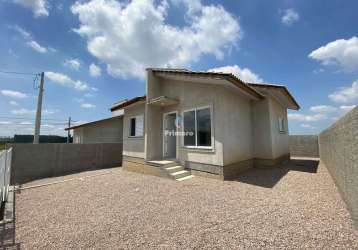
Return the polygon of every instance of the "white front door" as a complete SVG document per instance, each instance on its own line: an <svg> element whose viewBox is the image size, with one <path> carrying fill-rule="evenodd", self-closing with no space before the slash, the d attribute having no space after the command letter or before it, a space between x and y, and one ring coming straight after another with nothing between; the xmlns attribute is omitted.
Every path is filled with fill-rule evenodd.
<svg viewBox="0 0 358 250"><path fill-rule="evenodd" d="M163 119L163 157L166 158L175 159L176 157L176 141L177 143L176 136L176 120L177 116L175 111L174 113L172 113L164 114Z"/></svg>

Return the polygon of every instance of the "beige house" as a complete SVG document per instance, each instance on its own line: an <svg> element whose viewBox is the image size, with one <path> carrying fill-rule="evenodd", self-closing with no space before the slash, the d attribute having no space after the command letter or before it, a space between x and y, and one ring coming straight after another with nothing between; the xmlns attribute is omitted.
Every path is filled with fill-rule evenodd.
<svg viewBox="0 0 358 250"><path fill-rule="evenodd" d="M159 69L147 69L146 96L139 97L114 105L111 111L123 110L123 153L124 159L123 166L129 170L151 173L157 175L167 175L176 179L191 178L191 174L202 175L224 179L234 177L244 170L254 166L261 167L272 166L282 161L289 159L289 140L287 118L287 109L299 110L299 106L287 89L283 86L266 84L254 84L246 83L231 74L222 73L196 72L185 70Z"/></svg>
<svg viewBox="0 0 358 250"><path fill-rule="evenodd" d="M123 115L116 116L83 124L64 129L67 130L73 130L73 143L87 144L90 143L118 143L123 141Z"/></svg>

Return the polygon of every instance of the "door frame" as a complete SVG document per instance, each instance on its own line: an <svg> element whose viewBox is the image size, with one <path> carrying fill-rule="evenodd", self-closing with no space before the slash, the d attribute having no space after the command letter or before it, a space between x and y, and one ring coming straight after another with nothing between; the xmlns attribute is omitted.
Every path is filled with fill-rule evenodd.
<svg viewBox="0 0 358 250"><path fill-rule="evenodd" d="M163 113L163 117L162 122L163 125L162 130L162 152L163 160L166 157L165 152L166 147L165 138L165 120L167 115L174 114L176 115L176 120L178 117L178 111L171 111L169 112ZM175 154L175 159L177 159L178 147L178 136L176 135L176 139L175 146L176 147ZM177 134L178 131L178 129L175 123L175 131Z"/></svg>

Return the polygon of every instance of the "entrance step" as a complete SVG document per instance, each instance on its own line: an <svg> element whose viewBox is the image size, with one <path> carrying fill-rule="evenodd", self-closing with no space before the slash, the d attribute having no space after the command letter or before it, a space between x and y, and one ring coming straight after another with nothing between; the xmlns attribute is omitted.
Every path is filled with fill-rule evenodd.
<svg viewBox="0 0 358 250"><path fill-rule="evenodd" d="M166 170L170 173L178 172L179 171L184 170L184 168L182 166L178 165L174 166L173 166L165 168L165 170Z"/></svg>
<svg viewBox="0 0 358 250"><path fill-rule="evenodd" d="M191 175L191 173L189 171L185 170L182 170L175 172L169 174L172 176L176 179L178 179Z"/></svg>
<svg viewBox="0 0 358 250"><path fill-rule="evenodd" d="M191 174L190 170L187 170L176 161L166 160L158 160L156 161L147 161L146 164L157 167L159 167L164 171L167 173L168 177L169 177L178 181L182 181L195 177Z"/></svg>
<svg viewBox="0 0 358 250"><path fill-rule="evenodd" d="M175 166L177 165L177 162L168 160L159 160L157 161L147 161L147 164L150 165L158 167L163 167L165 168Z"/></svg>
<svg viewBox="0 0 358 250"><path fill-rule="evenodd" d="M181 178L175 179L178 181L182 181L190 179L194 177L193 175L188 175L190 176L186 176Z"/></svg>

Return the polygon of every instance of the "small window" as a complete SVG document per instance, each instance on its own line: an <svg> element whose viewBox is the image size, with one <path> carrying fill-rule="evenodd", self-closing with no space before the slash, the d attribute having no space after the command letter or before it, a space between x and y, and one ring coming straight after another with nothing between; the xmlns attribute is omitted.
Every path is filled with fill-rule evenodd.
<svg viewBox="0 0 358 250"><path fill-rule="evenodd" d="M193 147L212 147L211 132L211 112L210 108L203 108L201 109L196 109L189 111L184 112L184 146Z"/></svg>
<svg viewBox="0 0 358 250"><path fill-rule="evenodd" d="M281 132L285 132L285 123L283 118L281 117L278 118L279 131Z"/></svg>
<svg viewBox="0 0 358 250"><path fill-rule="evenodd" d="M144 126L143 126L144 124L143 119L143 115L139 115L141 116L138 116L130 118L130 131L129 136L132 137L136 137L143 136Z"/></svg>

